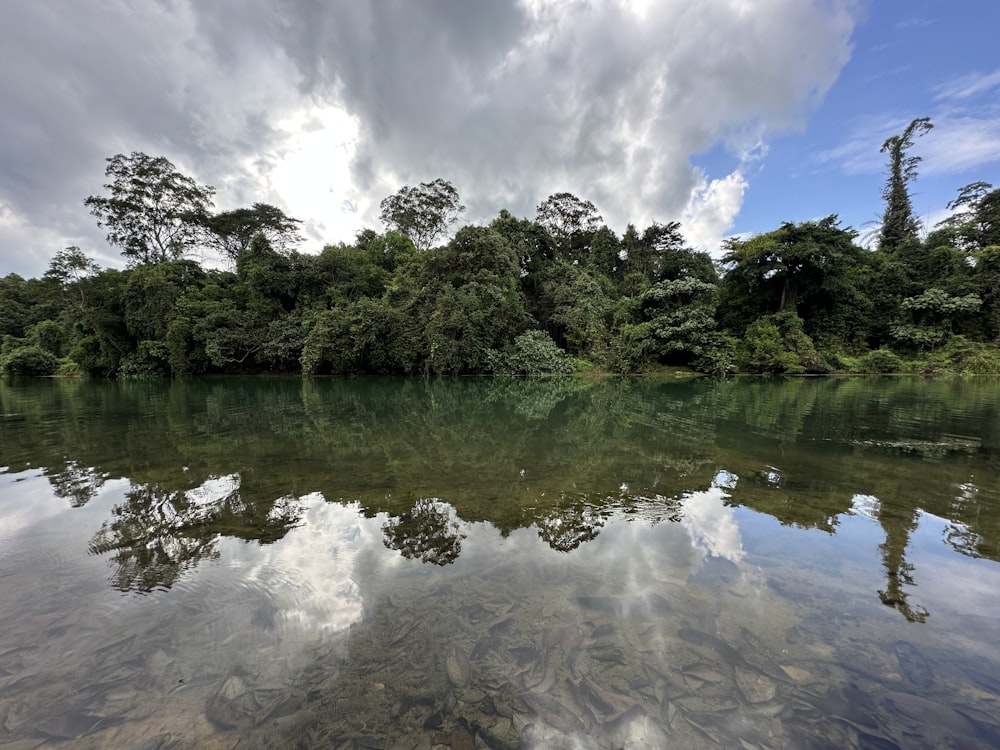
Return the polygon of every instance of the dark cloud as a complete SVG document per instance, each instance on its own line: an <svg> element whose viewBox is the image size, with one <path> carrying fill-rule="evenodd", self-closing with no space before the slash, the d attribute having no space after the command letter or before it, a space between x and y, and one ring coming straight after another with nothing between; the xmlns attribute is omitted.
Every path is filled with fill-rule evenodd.
<svg viewBox="0 0 1000 750"><path fill-rule="evenodd" d="M743 181L726 174L714 185L690 165L692 156L722 142L740 156L771 134L799 124L836 78L849 55L854 0L718 0L635 3L555 0L322 1L311 0L97 4L54 0L6 5L0 39L0 249L0 271L38 274L58 247L70 242L113 259L81 200L101 189L105 157L137 149L166 156L198 180L216 186L222 208L263 200L283 205L274 176L311 119L302 113L331 106L346 109L357 121L348 180L329 167L330 215L307 216L312 237L347 240L329 235L346 200L371 224L380 199L404 184L446 177L461 191L470 220L487 220L503 206L525 216L552 191L569 190L594 201L617 230L626 222L699 216L691 194L715 187L706 236L722 231L739 204Z"/></svg>

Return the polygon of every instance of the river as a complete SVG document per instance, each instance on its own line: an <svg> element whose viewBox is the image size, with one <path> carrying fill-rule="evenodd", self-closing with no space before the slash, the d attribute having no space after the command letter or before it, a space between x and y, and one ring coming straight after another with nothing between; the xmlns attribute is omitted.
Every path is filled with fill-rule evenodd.
<svg viewBox="0 0 1000 750"><path fill-rule="evenodd" d="M44 380L0 383L0 748L198 748L748 748L994 748L1000 740L1000 380L739 378L721 381L233 380L146 383Z"/></svg>

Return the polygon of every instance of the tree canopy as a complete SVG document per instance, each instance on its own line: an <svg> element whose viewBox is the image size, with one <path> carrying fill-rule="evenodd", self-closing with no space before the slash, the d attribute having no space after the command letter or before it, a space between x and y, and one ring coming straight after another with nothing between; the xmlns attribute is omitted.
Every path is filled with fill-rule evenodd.
<svg viewBox="0 0 1000 750"><path fill-rule="evenodd" d="M199 227L211 208L214 188L198 184L195 180L183 174L165 157L151 157L139 151L128 155L118 154L108 159L106 175L110 180L105 186L110 195L88 197L84 202L98 220L98 225L107 228L107 242L120 248L130 264L153 263L180 258L197 245L200 236Z"/></svg>
<svg viewBox="0 0 1000 750"><path fill-rule="evenodd" d="M207 243L235 265L243 253L247 251L254 237L258 234L262 234L271 246L280 251L288 250L302 239L299 233L300 220L289 217L278 208L272 205L258 202L249 208L240 208L204 217L203 224L207 232Z"/></svg>
<svg viewBox="0 0 1000 750"><path fill-rule="evenodd" d="M462 211L456 189L444 179L403 189L381 202L385 233L365 228L351 244L327 245L318 255L298 252L300 222L268 203L213 214L212 190L181 174L163 157L117 155L108 160L109 194L84 201L128 260L127 270L102 269L77 246L57 251L42 278L0 277L0 371L10 374L86 373L124 378L186 377L204 374L297 373L304 375L564 375L577 369L630 373L662 368L686 368L706 373L947 372L1000 373L1000 191L982 180L964 185L950 206L956 212L921 240L907 196L919 159L907 151L931 123L922 117L882 146L890 156L885 219L877 250L865 250L834 214L727 241L721 264L687 245L678 221L653 221L643 228L630 223L621 236L606 225L592 202L563 191L540 202L533 220L502 210L487 226L464 225L440 245ZM209 268L185 255L211 247L231 262L227 270Z"/></svg>
<svg viewBox="0 0 1000 750"><path fill-rule="evenodd" d="M419 250L426 250L454 224L465 207L461 205L458 192L450 182L440 178L428 183L420 183L417 187L405 186L396 193L383 199L380 205L380 220L391 230L398 231L408 236Z"/></svg>

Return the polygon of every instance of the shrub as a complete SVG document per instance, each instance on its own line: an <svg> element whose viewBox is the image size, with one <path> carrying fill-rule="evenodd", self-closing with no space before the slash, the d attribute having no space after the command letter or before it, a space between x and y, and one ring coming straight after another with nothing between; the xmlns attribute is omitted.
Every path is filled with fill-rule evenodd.
<svg viewBox="0 0 1000 750"><path fill-rule="evenodd" d="M718 377L723 377L736 371L735 359L737 342L731 337L721 334L717 334L714 347L706 348L705 352L694 359L692 365L697 371Z"/></svg>
<svg viewBox="0 0 1000 750"><path fill-rule="evenodd" d="M49 376L55 373L59 365L58 359L51 353L37 345L28 345L13 350L0 360L0 374L4 375L25 376Z"/></svg>
<svg viewBox="0 0 1000 750"><path fill-rule="evenodd" d="M982 349L968 357L963 361L961 371L963 375L1000 375L1000 352L990 350L986 349Z"/></svg>
<svg viewBox="0 0 1000 750"><path fill-rule="evenodd" d="M82 367L76 362L68 358L64 358L59 361L59 366L54 374L58 377L64 377L68 378L77 377L82 377L86 374Z"/></svg>
<svg viewBox="0 0 1000 750"><path fill-rule="evenodd" d="M858 359L854 371L863 374L878 374L897 373L903 370L904 363L900 357L888 349L883 348L869 352Z"/></svg>
<svg viewBox="0 0 1000 750"><path fill-rule="evenodd" d="M139 345L136 351L130 353L123 357L116 375L121 379L130 380L160 379L169 376L169 368L167 364L167 348L164 342L144 340Z"/></svg>
<svg viewBox="0 0 1000 750"><path fill-rule="evenodd" d="M740 364L750 372L765 373L800 373L804 371L799 355L786 349L781 330L770 320L762 318L755 321L747 327L745 336L740 347Z"/></svg>
<svg viewBox="0 0 1000 750"><path fill-rule="evenodd" d="M29 332L29 337L32 341L43 349L57 356L63 355L64 341L64 336L63 331L60 325L54 321L50 320L45 320L34 325Z"/></svg>
<svg viewBox="0 0 1000 750"><path fill-rule="evenodd" d="M572 374L575 368L573 361L545 332L534 330L522 334L516 338L514 342L501 351L491 350L487 356L487 366L496 376L525 376L529 377L562 376Z"/></svg>

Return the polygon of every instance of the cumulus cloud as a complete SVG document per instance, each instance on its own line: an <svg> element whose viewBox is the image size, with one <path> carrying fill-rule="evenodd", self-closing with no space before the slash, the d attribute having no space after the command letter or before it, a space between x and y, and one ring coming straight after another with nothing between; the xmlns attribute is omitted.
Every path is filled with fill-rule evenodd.
<svg viewBox="0 0 1000 750"><path fill-rule="evenodd" d="M608 0L500 0L488 3L447 0L425 3L298 0L201 3L190 0L100 6L57 0L11 5L0 33L0 92L6 105L0 119L0 200L12 217L0 225L0 256L7 269L38 273L54 252L51 233L93 252L104 242L80 202L100 190L105 157L135 149L166 156L184 171L217 188L220 209L264 199L307 221L307 234L316 241L346 239L364 223L375 224L378 200L404 185L445 176L461 191L469 220L488 220L503 206L526 217L551 193L566 189L594 202L614 228L686 217L704 244L738 212L742 172L706 176L692 165L692 157L721 144L737 155L750 143L802 124L849 59L856 0L714 0L643 3ZM26 237L23 227L40 229L37 238Z"/></svg>

